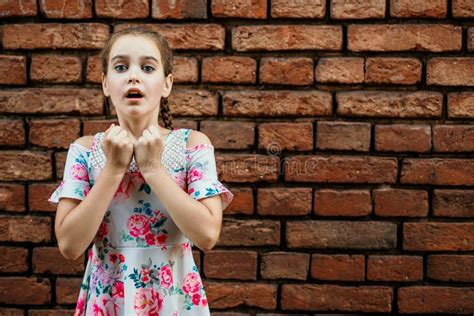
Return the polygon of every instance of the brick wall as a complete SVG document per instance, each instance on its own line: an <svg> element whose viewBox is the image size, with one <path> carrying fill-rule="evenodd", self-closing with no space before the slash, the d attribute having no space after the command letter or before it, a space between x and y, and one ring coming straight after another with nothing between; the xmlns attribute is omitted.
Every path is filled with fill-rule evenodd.
<svg viewBox="0 0 474 316"><path fill-rule="evenodd" d="M99 51L111 32L141 22L165 34L175 52L175 84L170 101L176 127L199 129L209 136L215 147L220 179L236 194L233 204L226 210L220 240L211 252L192 251L202 274L213 315L256 315L315 314L328 312L427 313L474 313L474 89L474 1L466 0L411 1L407 0L193 0L131 0L119 7L109 0L34 1L5 0L0 3L1 31L0 75L0 315L72 315L84 270L85 256L72 263L59 254L53 228L55 210L46 200L61 180L68 145L78 137L104 130L115 117L105 106L100 83Z"/></svg>

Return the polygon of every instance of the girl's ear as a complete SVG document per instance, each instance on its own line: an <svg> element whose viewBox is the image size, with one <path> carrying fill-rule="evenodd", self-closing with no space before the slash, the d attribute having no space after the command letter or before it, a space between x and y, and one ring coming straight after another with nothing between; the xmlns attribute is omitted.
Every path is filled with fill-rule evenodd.
<svg viewBox="0 0 474 316"><path fill-rule="evenodd" d="M109 97L110 96L106 80L106 77L102 71L102 82L103 92L106 97Z"/></svg>
<svg viewBox="0 0 474 316"><path fill-rule="evenodd" d="M167 98L170 94L172 89L173 81L173 77L171 73L166 77L166 79L164 85L163 94L162 92L162 97Z"/></svg>

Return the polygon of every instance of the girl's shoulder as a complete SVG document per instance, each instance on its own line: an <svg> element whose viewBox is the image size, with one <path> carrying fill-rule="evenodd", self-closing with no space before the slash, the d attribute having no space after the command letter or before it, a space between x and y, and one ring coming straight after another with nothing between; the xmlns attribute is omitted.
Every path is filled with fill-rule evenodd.
<svg viewBox="0 0 474 316"><path fill-rule="evenodd" d="M86 136L79 137L79 138L75 140L73 144L77 145L88 151L90 151L94 140L94 135L84 135Z"/></svg>
<svg viewBox="0 0 474 316"><path fill-rule="evenodd" d="M191 129L188 129L187 134L186 142L186 146L185 147L186 151L192 151L198 149L202 147L213 147L211 142L208 136L205 134L203 132Z"/></svg>

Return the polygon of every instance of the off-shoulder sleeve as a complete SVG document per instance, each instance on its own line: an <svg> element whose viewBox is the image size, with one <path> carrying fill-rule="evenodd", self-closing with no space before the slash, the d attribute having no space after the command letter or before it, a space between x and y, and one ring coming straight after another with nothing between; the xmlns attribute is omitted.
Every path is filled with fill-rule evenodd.
<svg viewBox="0 0 474 316"><path fill-rule="evenodd" d="M218 180L216 164L213 145L207 144L199 144L185 150L187 169L187 176L188 194L197 200L221 194L222 206L223 210L230 204L234 197L233 193Z"/></svg>
<svg viewBox="0 0 474 316"><path fill-rule="evenodd" d="M90 188L88 161L89 152L82 146L80 144L72 143L69 148L65 164L63 179L48 200L51 204L56 205L62 197L74 198L76 199L83 200L88 193Z"/></svg>

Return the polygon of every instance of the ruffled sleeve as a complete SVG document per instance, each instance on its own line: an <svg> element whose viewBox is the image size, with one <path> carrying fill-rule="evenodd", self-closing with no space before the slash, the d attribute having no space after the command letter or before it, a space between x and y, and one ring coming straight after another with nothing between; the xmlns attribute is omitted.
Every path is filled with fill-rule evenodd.
<svg viewBox="0 0 474 316"><path fill-rule="evenodd" d="M187 176L188 194L197 200L221 194L222 206L223 210L230 204L234 197L233 193L218 180L216 164L213 145L207 144L199 144L185 150L187 169Z"/></svg>
<svg viewBox="0 0 474 316"><path fill-rule="evenodd" d="M90 190L88 159L90 152L80 144L72 143L69 148L65 164L63 179L59 185L49 198L48 201L54 205L56 205L62 197L74 198L76 199L83 200Z"/></svg>

